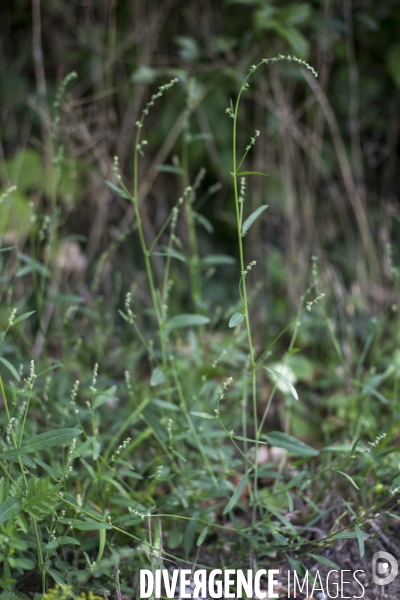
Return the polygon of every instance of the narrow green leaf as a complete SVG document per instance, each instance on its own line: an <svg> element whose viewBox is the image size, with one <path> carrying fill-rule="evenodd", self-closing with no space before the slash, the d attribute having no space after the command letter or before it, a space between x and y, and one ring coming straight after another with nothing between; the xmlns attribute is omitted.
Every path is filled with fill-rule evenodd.
<svg viewBox="0 0 400 600"><path fill-rule="evenodd" d="M10 518L14 518L21 508L19 502L16 498L10 497L0 506L0 524L5 522L9 520Z"/></svg>
<svg viewBox="0 0 400 600"><path fill-rule="evenodd" d="M162 370L158 367L156 367L152 372L150 381L150 385L154 387L161 384L165 382L165 376Z"/></svg>
<svg viewBox="0 0 400 600"><path fill-rule="evenodd" d="M37 468L35 462L27 457L28 456L24 456L24 453L21 453L20 456L21 461L23 465L27 467L32 469L36 469ZM5 457L5 452L1 453L1 458L5 458L10 461L10 462L17 463L20 461L16 457L20 455L11 456L7 456Z"/></svg>
<svg viewBox="0 0 400 600"><path fill-rule="evenodd" d="M75 449L71 456L71 458L75 458L79 456L82 456L88 449L92 442L92 438L88 438L81 444L77 447Z"/></svg>
<svg viewBox="0 0 400 600"><path fill-rule="evenodd" d="M81 296L76 295L72 294L58 294L54 296L51 296L47 299L46 304L50 303L63 304L61 303L76 304L80 304L84 303L84 298Z"/></svg>
<svg viewBox="0 0 400 600"><path fill-rule="evenodd" d="M173 174L180 175L184 174L182 168L177 167L173 165L164 164L160 164L156 166L156 170L162 172L172 173Z"/></svg>
<svg viewBox="0 0 400 600"><path fill-rule="evenodd" d="M246 234L251 226L255 221L268 207L268 205L262 205L251 214L245 221L242 226L242 236L246 235Z"/></svg>
<svg viewBox="0 0 400 600"><path fill-rule="evenodd" d="M286 554L285 555L285 556L292 570L296 571L300 576L305 577L305 575L307 571L304 565L297 559Z"/></svg>
<svg viewBox="0 0 400 600"><path fill-rule="evenodd" d="M354 443L352 447L350 452L350 456L356 455L355 454L355 452L358 444L361 438L357 438Z"/></svg>
<svg viewBox="0 0 400 600"><path fill-rule="evenodd" d="M116 185L111 182L107 180L105 182L107 186L121 197L129 200L131 199L129 195L122 189Z"/></svg>
<svg viewBox="0 0 400 600"><path fill-rule="evenodd" d="M195 143L195 142L203 140L213 140L214 138L214 136L210 133L199 133L197 134L192 134L191 133L190 138L188 141L189 144Z"/></svg>
<svg viewBox="0 0 400 600"><path fill-rule="evenodd" d="M89 473L93 480L97 480L97 478L93 468L90 464L81 457L80 460L84 465Z"/></svg>
<svg viewBox="0 0 400 600"><path fill-rule="evenodd" d="M346 477L357 490L361 489L357 486L357 485L352 477L346 473L338 469L335 469L335 471L341 474Z"/></svg>
<svg viewBox="0 0 400 600"><path fill-rule="evenodd" d="M185 532L184 539L184 547L185 555L188 556L193 545L195 533L198 521L197 520L197 514L195 514L193 519L189 522Z"/></svg>
<svg viewBox="0 0 400 600"><path fill-rule="evenodd" d="M76 529L84 531L90 531L112 529L111 525L107 523L93 520L82 521L77 519L72 519L72 526Z"/></svg>
<svg viewBox="0 0 400 600"><path fill-rule="evenodd" d="M245 473L238 485L231 499L228 504L225 508L223 512L224 515L234 508L239 501L243 491L247 483L249 477L248 473Z"/></svg>
<svg viewBox="0 0 400 600"><path fill-rule="evenodd" d="M120 458L118 458L114 460L114 463L121 465L127 469L134 471L135 469L131 463Z"/></svg>
<svg viewBox="0 0 400 600"><path fill-rule="evenodd" d="M4 364L11 373L16 380L20 382L22 380L21 379L18 373L13 365L6 359L2 357L0 357L0 361Z"/></svg>
<svg viewBox="0 0 400 600"><path fill-rule="evenodd" d="M203 258L202 261L203 266L208 267L212 266L227 265L235 265L236 263L235 258L228 255L220 254L215 254L213 255L209 255Z"/></svg>
<svg viewBox="0 0 400 600"><path fill-rule="evenodd" d="M41 262L33 258L29 255L20 252L18 255L19 260L27 266L23 267L20 267L16 273L16 276L19 277L31 272L37 272L44 277L52 277L52 274L47 267Z"/></svg>
<svg viewBox="0 0 400 600"><path fill-rule="evenodd" d="M201 511L200 510L199 517L201 519L203 519L208 515L213 512L215 512L215 513L219 510L221 505L220 504L216 504L206 508Z"/></svg>
<svg viewBox="0 0 400 600"><path fill-rule="evenodd" d="M334 445L330 445L325 447L321 449L321 451L325 451L342 452L350 452L351 448L350 444L336 444Z"/></svg>
<svg viewBox="0 0 400 600"><path fill-rule="evenodd" d="M48 367L42 371L37 375L37 378L46 374L51 371L63 366L63 364L59 363Z"/></svg>
<svg viewBox="0 0 400 600"><path fill-rule="evenodd" d="M209 530L209 526L207 524L202 530L200 534L196 543L197 546L201 546L205 539Z"/></svg>
<svg viewBox="0 0 400 600"><path fill-rule="evenodd" d="M197 222L207 231L207 233L211 234L214 232L214 228L210 221L205 217L197 212L193 212L194 217Z"/></svg>
<svg viewBox="0 0 400 600"><path fill-rule="evenodd" d="M49 448L51 447L69 443L75 438L82 434L82 430L77 428L64 428L43 433L35 436L30 439L26 445L26 446L33 450L39 450Z"/></svg>
<svg viewBox="0 0 400 600"><path fill-rule="evenodd" d="M365 550L364 539L363 533L359 526L355 523L355 531L357 538L359 549L360 558L363 558Z"/></svg>
<svg viewBox="0 0 400 600"><path fill-rule="evenodd" d="M61 477L61 467L59 463L58 463L56 468L53 468L43 461L38 458L35 458L35 464L36 464L42 467L44 471L46 471L49 475L55 482L59 481ZM75 458L75 456L71 455L71 457ZM23 457L21 458L25 458L27 457Z"/></svg>
<svg viewBox="0 0 400 600"><path fill-rule="evenodd" d="M108 395L104 393L97 395L96 397L93 404L93 409L95 410L100 407L104 404L109 400L114 400L118 402L120 400L114 396Z"/></svg>
<svg viewBox="0 0 400 600"><path fill-rule="evenodd" d="M209 323L210 319L204 315L192 314L183 314L172 317L168 323L169 328L172 329L188 327L204 325Z"/></svg>
<svg viewBox="0 0 400 600"><path fill-rule="evenodd" d="M340 532L333 535L331 539L335 540L338 539L353 539L357 537L355 531L350 531L348 532Z"/></svg>
<svg viewBox="0 0 400 600"><path fill-rule="evenodd" d="M279 545L284 546L288 545L288 539L284 536L278 531L275 528L271 527L270 530L272 535L275 540Z"/></svg>
<svg viewBox="0 0 400 600"><path fill-rule="evenodd" d="M330 560L322 556L315 554L311 553L307 555L315 559L318 563L336 570L340 571L340 567L337 564Z"/></svg>
<svg viewBox="0 0 400 600"><path fill-rule="evenodd" d="M243 313L239 312L235 312L230 319L229 323L229 327L232 328L241 323L244 321L244 317Z"/></svg>
<svg viewBox="0 0 400 600"><path fill-rule="evenodd" d="M131 321L129 317L119 309L118 308L118 312L123 319L130 324L131 324Z"/></svg>
<svg viewBox="0 0 400 600"><path fill-rule="evenodd" d="M56 569L49 569L48 567L47 571L54 580L61 588L65 588L67 584L66 583L61 577L61 573L60 572L55 570Z"/></svg>
<svg viewBox="0 0 400 600"><path fill-rule="evenodd" d="M290 392L295 399L296 400L298 400L298 395L296 390L292 384L286 377L276 370L272 368L268 367L262 367L265 369L270 373L276 378L280 379L288 388Z"/></svg>
<svg viewBox="0 0 400 600"><path fill-rule="evenodd" d="M268 177L269 175L265 173L257 171L243 171L236 173L236 177L250 175L259 175L266 176Z"/></svg>
<svg viewBox="0 0 400 600"><path fill-rule="evenodd" d="M125 515L118 517L115 519L113 519L113 524L118 526L119 527L124 527L124 528L133 526L141 522L142 522L142 520L141 516Z"/></svg>
<svg viewBox="0 0 400 600"><path fill-rule="evenodd" d="M23 253L19 253L19 258L21 262L25 263L26 267L20 267L16 273L16 277L21 277L29 273L33 272L37 272L44 277L52 278L52 274L46 266L42 263Z"/></svg>
<svg viewBox="0 0 400 600"><path fill-rule="evenodd" d="M267 508L274 516L280 520L285 527L285 529L290 531L294 537L297 535L297 531L293 525L285 516L281 514L280 510L274 506L267 504Z"/></svg>
<svg viewBox="0 0 400 600"><path fill-rule="evenodd" d="M162 252L152 252L151 255L157 256L161 256L166 257L175 258L181 261L182 262L186 262L186 257L181 253L175 250L171 249L168 249Z"/></svg>
<svg viewBox="0 0 400 600"><path fill-rule="evenodd" d="M93 461L97 461L99 457L101 449L101 445L97 438L92 437L91 440L93 449L93 453L92 455Z"/></svg>
<svg viewBox="0 0 400 600"><path fill-rule="evenodd" d="M37 311L32 311L25 313L16 318L13 322L13 326L25 320L35 313Z"/></svg>
<svg viewBox="0 0 400 600"><path fill-rule="evenodd" d="M400 521L400 515L397 515L393 513L388 511L387 514L391 517L395 519Z"/></svg>
<svg viewBox="0 0 400 600"><path fill-rule="evenodd" d="M7 479L3 476L0 479L0 505L4 503L7 499L9 496L9 484Z"/></svg>
<svg viewBox="0 0 400 600"><path fill-rule="evenodd" d="M31 559L24 557L15 558L13 557L9 557L9 561L10 565L14 568L19 568L28 571L28 570L32 570L36 567L36 563Z"/></svg>
<svg viewBox="0 0 400 600"><path fill-rule="evenodd" d="M297 473L297 475L290 480L287 485L287 489L291 489L291 488L296 486L302 481L306 474L306 472L304 471L299 472L301 473Z"/></svg>
<svg viewBox="0 0 400 600"><path fill-rule="evenodd" d="M357 516L355 512L349 504L342 498L342 501L343 503L355 519Z"/></svg>
<svg viewBox="0 0 400 600"><path fill-rule="evenodd" d="M198 417L211 420L216 418L216 417L211 415L207 413L201 412L192 412L189 414L191 414Z"/></svg>
<svg viewBox="0 0 400 600"><path fill-rule="evenodd" d="M88 237L84 235L80 234L69 234L64 236L63 239L64 240L78 241L84 243L85 243L88 241Z"/></svg>
<svg viewBox="0 0 400 600"><path fill-rule="evenodd" d="M319 454L318 450L315 449L301 441L283 432L275 431L269 433L264 436L271 445L277 447L283 448L292 454L307 457L313 457Z"/></svg>
<svg viewBox="0 0 400 600"><path fill-rule="evenodd" d="M74 538L70 536L62 536L64 537L57 538L51 542L45 545L45 548L50 550L56 548L60 545L75 545L80 546L81 542L75 538Z"/></svg>
<svg viewBox="0 0 400 600"><path fill-rule="evenodd" d="M379 392L377 390L373 389L369 392L384 404L388 404L389 402L389 400Z"/></svg>
<svg viewBox="0 0 400 600"><path fill-rule="evenodd" d="M171 402L157 398L151 398L151 402L156 405L163 409L168 410L177 411L181 410L179 406L174 404Z"/></svg>

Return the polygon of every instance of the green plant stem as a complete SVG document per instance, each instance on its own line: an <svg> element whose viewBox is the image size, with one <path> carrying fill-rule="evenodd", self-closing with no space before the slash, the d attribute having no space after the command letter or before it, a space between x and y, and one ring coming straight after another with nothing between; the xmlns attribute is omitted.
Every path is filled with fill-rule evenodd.
<svg viewBox="0 0 400 600"><path fill-rule="evenodd" d="M247 81L247 77L237 97L234 113L233 122L233 171L234 193L236 214L239 254L241 274L241 295L243 303L243 312L245 319L249 352L250 365L253 415L256 442L254 448L254 457L253 466L254 470L253 485L254 500L253 511L253 524L255 524L256 518L256 511L258 495L258 427L257 404L256 365L252 340L245 275L244 252L242 230L242 223L243 211L242 204L239 200L238 184L236 175L237 171L237 122L239 106L241 95Z"/></svg>
<svg viewBox="0 0 400 600"><path fill-rule="evenodd" d="M158 301L150 258L150 253L147 247L138 203L138 150L140 142L141 126L137 130L135 141L133 173L133 194L131 198L134 206L134 210L137 224L140 243L145 262L151 296L158 326L160 338L162 361L165 376L167 380L167 386L169 390L168 380L165 330L162 312ZM142 116L141 125L143 121L144 116Z"/></svg>

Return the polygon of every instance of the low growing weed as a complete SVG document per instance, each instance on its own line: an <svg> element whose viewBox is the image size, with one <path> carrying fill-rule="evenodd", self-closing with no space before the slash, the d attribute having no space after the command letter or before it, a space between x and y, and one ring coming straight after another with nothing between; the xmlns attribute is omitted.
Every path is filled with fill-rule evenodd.
<svg viewBox="0 0 400 600"><path fill-rule="evenodd" d="M234 104L226 110L232 121L232 168L239 259L219 254L203 256L197 235L200 225L211 235L212 225L196 210L204 175L190 176L190 121L194 81L189 84L181 157L163 168L176 178L180 191L161 229L149 240L139 201L140 156L146 151L146 116L179 83L174 78L151 97L137 123L132 184L120 172L117 157L108 187L134 208L135 221L130 234L137 239L146 277L132 284L123 297L120 275L114 275L115 294L109 306L100 295L102 270L123 237L102 255L92 279L92 303L85 303L81 296L63 289L53 260L61 235L57 202L57 173L63 158L55 132L53 138L55 157L48 234L32 225L29 256L10 246L1 248L2 279L1 396L3 404L0 467L1 598L87 598L136 596L138 569L198 564L208 567L246 568L254 563L279 565L286 561L301 574L307 557L333 566L325 551L339 540L356 538L361 557L377 516L395 509L399 482L397 448L391 444L398 427L391 416L397 405L398 375L398 335L386 349L390 358L374 357L392 320L392 312L370 324L367 338L354 344L353 352L360 354L351 367L334 323L325 312L323 291L319 289L318 260L313 257L310 283L290 324L274 339L268 339L268 314L261 332L252 329L252 307L258 299L248 283L250 272L260 268L246 252L246 235L256 219L268 216L267 204L247 214L246 179L268 174L246 170L246 156L255 150L261 133L256 130L243 152L237 146L240 103L258 69L278 61L293 61L317 76L311 66L295 57L279 56L251 67ZM208 300L207 291L222 268L237 278L237 296L218 309ZM308 359L306 338L324 339L329 365ZM44 356L28 360L33 330ZM186 222L187 240L179 239L177 225L179 218ZM58 122L57 116L67 80L55 104L54 133ZM11 188L0 197L4 205L13 200ZM182 299L174 291L182 288L182 279L189 281ZM23 281L24 293L18 296L12 289ZM215 186L202 193L209 198Z"/></svg>

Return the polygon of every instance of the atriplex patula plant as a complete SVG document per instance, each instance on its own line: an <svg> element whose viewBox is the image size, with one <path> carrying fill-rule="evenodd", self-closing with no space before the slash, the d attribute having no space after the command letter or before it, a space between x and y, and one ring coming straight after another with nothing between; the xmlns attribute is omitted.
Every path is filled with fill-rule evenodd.
<svg viewBox="0 0 400 600"><path fill-rule="evenodd" d="M256 358L250 320L249 296L246 283L246 277L250 270L257 265L251 260L246 267L243 239L251 226L267 207L263 205L245 219L245 206L246 176L264 176L264 173L243 170L242 165L261 132L257 131L238 160L237 135L238 119L241 95L248 89L248 79L262 65L283 60L297 63L317 75L310 65L295 57L280 55L271 59L265 59L252 67L241 88L234 107L227 108L227 113L233 118L233 185L235 201L240 265L239 291L241 310L234 313L229 322L230 328L245 322L248 356L243 381L247 380L247 368L250 373L254 439L247 439L247 411L243 410L243 436L236 436L226 428L221 417L221 405L232 379L228 377L218 393L215 416L208 412L191 411L191 415L209 420L217 419L226 434L232 441L239 455L243 456L245 473L224 512L228 513L237 503L252 474L252 485L248 487L253 509L253 527L259 518L265 516L258 490L258 452L261 441L262 431L276 390L276 384L260 420L258 416L257 383L257 371L264 367L275 380L282 380L297 400L297 392L283 374L263 364L276 339ZM138 186L138 157L145 145L140 136L144 120L151 106L171 84L161 87L159 93L154 95L144 110L142 118L137 124L138 131L136 140L133 193L128 190L117 170L117 178L123 188L118 191L134 203L140 239L157 323L161 349L161 365L153 370L151 381L155 386L164 382L168 401L173 398L174 392L170 387L170 379L176 386L180 405L200 450L218 493L213 469L204 450L203 442L188 412L187 403L175 365L175 358L171 351L171 330L175 327L192 327L206 323L208 319L199 315L181 315L169 318L165 309L167 299L165 295L166 283L174 250L173 245L177 212L180 201L150 246L146 244L142 226L137 194ZM169 244L162 254L166 259L166 273L161 292L157 293L151 260L151 256L161 235L165 230L170 221L172 228ZM287 329L306 311L310 311L313 306L323 298L324 294L318 290L315 275L311 291L315 291L316 297L304 304L304 296L299 313ZM287 436L274 436L270 434L267 439L271 444L292 449L296 443ZM154 349L147 344L142 333L138 329L130 307L128 313L129 320L144 343L153 361L158 364ZM335 336L331 335L334 345L338 350L339 359L343 357ZM293 351L297 333L296 328L288 350ZM315 456L315 452L303 446L304 455ZM187 173L187 150L185 146L183 162ZM312 480L316 475L306 476L303 472L304 482ZM252 453L248 452L248 443L253 444ZM244 451L239 447L238 442L244 442ZM191 282L194 271L190 262ZM187 190L188 179L186 175L184 182ZM245 404L247 395L245 384L244 388ZM193 226L193 220L189 220L189 226ZM288 490L295 484L290 484Z"/></svg>
<svg viewBox="0 0 400 600"><path fill-rule="evenodd" d="M244 318L247 334L251 380L251 390L255 436L254 458L253 467L254 472L253 483L254 502L253 523L256 519L258 468L258 451L260 431L258 426L257 397L257 386L256 373L263 355L256 360L253 344L248 301L248 295L246 283L246 275L255 265L255 261L251 261L246 267L245 261L243 239L255 219L266 209L267 204L260 207L244 221L245 176L265 176L265 174L249 171L240 171L248 153L255 144L260 132L256 131L247 146L242 156L238 159L237 136L238 118L241 96L249 87L248 80L261 66L283 60L288 61L293 61L308 69L317 77L315 70L306 62L296 57L279 55L270 59L264 59L256 65L252 65L249 72L240 89L234 108L228 108L227 112L233 119L232 153L233 179L240 264L241 275L239 285L239 289L242 305L242 312L234 316L232 324L236 325ZM238 178L241 178L241 186L238 185Z"/></svg>

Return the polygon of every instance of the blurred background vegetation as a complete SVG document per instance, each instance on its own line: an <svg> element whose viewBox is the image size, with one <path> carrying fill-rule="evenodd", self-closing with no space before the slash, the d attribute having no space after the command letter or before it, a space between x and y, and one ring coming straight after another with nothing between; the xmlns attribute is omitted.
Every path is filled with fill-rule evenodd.
<svg viewBox="0 0 400 600"><path fill-rule="evenodd" d="M21 249L27 245L32 210L43 219L51 210L55 146L59 154L59 184L55 193L62 237L71 241L58 250L67 285L74 290L95 276L96 262L104 251L99 284L107 299L113 289L111 262L122 272L124 289L138 276L142 259L127 233L134 220L132 207L103 183L112 177L113 156L117 155L128 187L131 180L134 125L151 93L174 76L180 81L166 100L153 109L146 124L147 149L141 163L140 193L147 235L156 232L188 183L179 171L183 150L182 129L188 142L188 164L192 184L203 167L207 170L200 184L200 255L212 252L234 254L236 246L231 169L231 120L225 111L235 97L250 65L278 53L293 54L310 62L319 73L318 79L285 62L258 70L240 115L240 142L244 148L255 129L262 132L245 168L269 173L269 178L248 178L250 209L268 203L268 215L257 221L246 238L249 259L258 260L259 311L272 310L279 327L286 322L308 284L312 255L319 255L323 287L346 317L380 309L390 301L390 270L386 256L386 244L398 238L400 58L400 4L395 0L376 1L328 0L309 2L250 0L203 1L87 0L68 2L57 0L5 0L1 5L0 105L0 186L18 185L13 201L0 207L1 236ZM236 272L228 267L210 278L208 297L216 304ZM52 107L57 87L70 71L78 72L62 103L56 124ZM187 237L184 219L178 233L185 244ZM186 295L183 277L174 291Z"/></svg>

